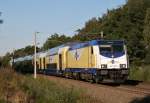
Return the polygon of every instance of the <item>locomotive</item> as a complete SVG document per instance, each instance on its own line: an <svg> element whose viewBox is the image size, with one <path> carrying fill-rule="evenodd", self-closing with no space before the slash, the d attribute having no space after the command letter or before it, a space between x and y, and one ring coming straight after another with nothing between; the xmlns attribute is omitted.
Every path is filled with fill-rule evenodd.
<svg viewBox="0 0 150 103"><path fill-rule="evenodd" d="M124 40L91 40L93 41L80 42L76 42L68 43L49 49L49 50L37 53L37 58L36 62L38 70L39 73L43 73L53 75L62 76L68 78L81 79L88 80L96 82L101 82L105 80L110 80L116 82L123 82L128 79L129 71L129 60L127 52L127 48ZM14 60L14 65L22 62L27 61L33 62L34 55L30 55L30 56L21 57Z"/></svg>

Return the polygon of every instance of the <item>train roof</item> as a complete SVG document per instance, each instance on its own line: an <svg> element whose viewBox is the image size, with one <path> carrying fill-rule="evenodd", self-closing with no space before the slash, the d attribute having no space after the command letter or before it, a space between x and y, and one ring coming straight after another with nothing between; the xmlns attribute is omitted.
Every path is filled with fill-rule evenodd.
<svg viewBox="0 0 150 103"><path fill-rule="evenodd" d="M120 45L124 44L124 40L93 40L88 42L90 46L91 45L114 45L112 44L116 45L114 44L119 45Z"/></svg>
<svg viewBox="0 0 150 103"><path fill-rule="evenodd" d="M47 55L54 55L58 53L59 49L64 47L69 46L69 50L72 50L85 47L89 46L98 45L123 45L124 44L124 40L90 40L92 41L78 42L71 42L55 47L50 49L46 51L47 53Z"/></svg>
<svg viewBox="0 0 150 103"><path fill-rule="evenodd" d="M58 53L59 49L64 47L69 46L69 50L72 50L81 48L89 46L98 45L124 45L125 43L125 41L123 40L90 40L92 41L78 42L70 42L56 47L49 49L49 50L37 53L38 58L39 57L42 57L46 55L54 55ZM35 54L32 55L21 57L14 59L14 62L18 62L26 60L32 60L34 55Z"/></svg>
<svg viewBox="0 0 150 103"><path fill-rule="evenodd" d="M47 51L47 55L53 55L58 53L59 48L61 48L65 46L64 44L50 49L48 50Z"/></svg>
<svg viewBox="0 0 150 103"><path fill-rule="evenodd" d="M89 46L98 45L123 45L124 44L124 40L91 40L93 41L88 41L80 43L78 43L69 47L71 48L68 50L72 50L85 47Z"/></svg>
<svg viewBox="0 0 150 103"><path fill-rule="evenodd" d="M67 46L71 47L71 46L79 44L81 42L69 42L62 45L58 46L57 46L46 51L47 55L54 55L58 53L59 49Z"/></svg>
<svg viewBox="0 0 150 103"><path fill-rule="evenodd" d="M28 55L28 56L21 57L14 59L14 62L19 62L28 60L32 60L33 56L32 55Z"/></svg>

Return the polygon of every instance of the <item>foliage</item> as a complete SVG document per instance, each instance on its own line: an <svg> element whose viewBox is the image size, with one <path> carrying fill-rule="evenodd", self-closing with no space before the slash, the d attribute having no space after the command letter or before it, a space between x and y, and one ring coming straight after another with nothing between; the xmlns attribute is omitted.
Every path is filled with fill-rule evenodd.
<svg viewBox="0 0 150 103"><path fill-rule="evenodd" d="M79 29L77 30L78 34L79 35L76 35L73 37L75 40L86 41L86 40L99 39L101 35L100 36L101 30L101 22L100 18L99 20L95 18L90 19L88 22L85 23L85 27L81 28L83 29Z"/></svg>
<svg viewBox="0 0 150 103"><path fill-rule="evenodd" d="M144 38L146 53L145 62L146 64L150 64L150 8L148 9L147 10L145 20L145 24L143 34L144 34Z"/></svg>
<svg viewBox="0 0 150 103"><path fill-rule="evenodd" d="M144 62L146 64L150 64L150 46L146 49L147 51L146 56Z"/></svg>
<svg viewBox="0 0 150 103"><path fill-rule="evenodd" d="M36 80L29 75L24 75L18 74L11 69L2 69L1 67L0 72L0 102L5 103L89 103L87 102L92 101L96 100L91 97L89 98L86 94L82 92L83 90L73 87L66 87L60 84L58 84L55 82L54 82L42 77L38 77Z"/></svg>
<svg viewBox="0 0 150 103"><path fill-rule="evenodd" d="M145 24L143 33L144 35L144 40L147 47L150 46L150 8L148 9L147 10L145 20Z"/></svg>
<svg viewBox="0 0 150 103"><path fill-rule="evenodd" d="M150 1L148 0L128 0L126 4L116 9L108 10L106 14L103 15L103 16L96 19L97 18L92 18L92 19L86 22L84 27L78 30L78 34L73 37L74 39L78 39L82 41L84 41L94 39L99 39L101 35L97 35L102 31L104 32L104 39L123 39L127 41L128 51L130 58L131 63L132 61L141 60L141 62L144 60L147 54L145 47L146 43L149 43L150 40L149 35L150 28L149 21L149 15Z"/></svg>
<svg viewBox="0 0 150 103"><path fill-rule="evenodd" d="M6 53L6 55L0 58L0 67L5 67L9 66L9 62L11 59L11 54L10 53Z"/></svg>
<svg viewBox="0 0 150 103"><path fill-rule="evenodd" d="M150 65L144 66L145 65L141 66L131 66L130 70L130 74L129 78L133 80L139 80L146 81L150 81L150 68L149 70L150 66Z"/></svg>
<svg viewBox="0 0 150 103"><path fill-rule="evenodd" d="M24 48L18 49L13 52L14 53L8 53L10 52L6 53L6 55L0 58L0 67L5 67L9 66L11 58L12 59L13 58L24 57L22 56L33 55L34 53L34 46L27 46ZM40 51L40 50L37 46L37 52Z"/></svg>
<svg viewBox="0 0 150 103"><path fill-rule="evenodd" d="M27 47L15 50L13 54L10 54L14 56L14 58L21 57L28 55L33 55L34 53L34 46L25 46ZM40 50L37 46L37 52Z"/></svg>
<svg viewBox="0 0 150 103"><path fill-rule="evenodd" d="M0 19L0 24L4 23L2 22L4 21ZM0 11L0 17L2 13Z"/></svg>
<svg viewBox="0 0 150 103"><path fill-rule="evenodd" d="M2 57L0 57L0 68L2 65Z"/></svg>
<svg viewBox="0 0 150 103"><path fill-rule="evenodd" d="M68 37L64 35L60 35L56 33L52 35L46 40L46 41L43 46L43 50L47 50L56 46L60 45L64 43L69 42L71 41L71 37Z"/></svg>

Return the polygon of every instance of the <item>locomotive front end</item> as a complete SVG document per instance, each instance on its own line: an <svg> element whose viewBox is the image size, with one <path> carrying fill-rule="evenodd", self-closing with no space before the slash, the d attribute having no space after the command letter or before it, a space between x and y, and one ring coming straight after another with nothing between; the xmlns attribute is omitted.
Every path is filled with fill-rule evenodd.
<svg viewBox="0 0 150 103"><path fill-rule="evenodd" d="M128 63L128 59L126 46L124 42L125 41L106 41L102 43L101 42L99 46L98 45L99 51L99 56L97 58L97 63L98 63L97 65L99 69L97 73L99 74L97 75L100 75L102 79L107 79L117 81L125 81L127 79L129 71L128 70L129 66Z"/></svg>

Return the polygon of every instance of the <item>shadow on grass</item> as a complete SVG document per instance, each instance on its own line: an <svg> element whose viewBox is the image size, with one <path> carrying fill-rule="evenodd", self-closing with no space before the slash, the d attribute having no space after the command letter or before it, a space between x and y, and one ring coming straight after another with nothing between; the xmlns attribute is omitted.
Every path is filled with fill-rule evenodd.
<svg viewBox="0 0 150 103"><path fill-rule="evenodd" d="M129 103L150 103L150 95L146 96L145 97L140 99L138 98L136 98Z"/></svg>

